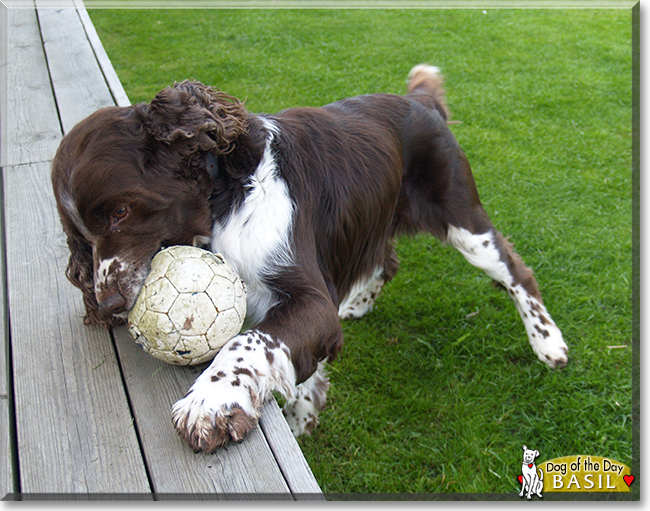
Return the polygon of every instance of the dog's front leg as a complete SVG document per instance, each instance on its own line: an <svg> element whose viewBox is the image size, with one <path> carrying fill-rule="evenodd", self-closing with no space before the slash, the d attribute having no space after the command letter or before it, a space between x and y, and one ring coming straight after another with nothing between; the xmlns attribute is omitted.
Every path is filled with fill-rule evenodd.
<svg viewBox="0 0 650 511"><path fill-rule="evenodd" d="M277 390L288 396L293 396L295 385L295 372L291 361L289 349L282 342L259 330L250 330L235 337L224 346L207 369L197 379L183 399L175 404L172 411L172 420L178 432L194 450L211 452L231 441L239 442L256 426L262 404L270 396L272 391Z"/></svg>
<svg viewBox="0 0 650 511"><path fill-rule="evenodd" d="M240 442L257 424L262 405L271 395L272 391L278 391L286 397L289 404L300 411L301 398L320 401L321 408L324 404L327 381L320 371L316 379L310 378L318 368L320 360L335 358L342 344L342 331L336 308L325 292L305 293L278 306L269 312L266 319L255 328L235 337L224 346L207 369L202 373L184 397L173 406L172 419L178 432L194 450L211 452L231 441ZM306 382L300 393L296 391L296 384ZM308 409L314 420L317 409Z"/></svg>
<svg viewBox="0 0 650 511"><path fill-rule="evenodd" d="M527 482L527 488L528 490L526 494L526 498L530 501L530 496L533 491L535 484L535 480L534 482L535 477L531 473L526 480Z"/></svg>

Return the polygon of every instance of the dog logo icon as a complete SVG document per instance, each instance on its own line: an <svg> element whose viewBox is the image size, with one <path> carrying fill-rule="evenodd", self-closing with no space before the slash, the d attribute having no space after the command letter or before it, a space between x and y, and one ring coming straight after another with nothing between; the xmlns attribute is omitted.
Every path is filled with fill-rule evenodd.
<svg viewBox="0 0 650 511"><path fill-rule="evenodd" d="M526 445L523 445L523 451L522 474L517 477L522 486L519 496L523 497L526 491L526 498L530 500L533 493L542 499L543 479L543 473L541 469L538 469L535 463L535 458L539 456L539 452L536 450L529 450Z"/></svg>

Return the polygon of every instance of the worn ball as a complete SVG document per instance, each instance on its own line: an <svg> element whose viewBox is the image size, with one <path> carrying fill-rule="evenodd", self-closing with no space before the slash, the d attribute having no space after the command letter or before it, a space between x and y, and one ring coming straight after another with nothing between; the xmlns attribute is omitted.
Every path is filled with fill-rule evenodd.
<svg viewBox="0 0 650 511"><path fill-rule="evenodd" d="M225 343L240 332L246 315L246 293L244 284L234 269L221 255L191 246L172 246L159 251L152 260L150 272L146 278L142 289L128 317L128 329L135 340L142 348L153 356L166 362L179 365L195 365L211 360Z"/></svg>

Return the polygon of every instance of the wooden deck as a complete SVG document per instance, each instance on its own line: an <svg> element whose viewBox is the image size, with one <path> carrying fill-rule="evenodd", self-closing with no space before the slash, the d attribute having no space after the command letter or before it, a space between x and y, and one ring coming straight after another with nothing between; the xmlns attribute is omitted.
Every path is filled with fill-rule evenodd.
<svg viewBox="0 0 650 511"><path fill-rule="evenodd" d="M63 134L96 109L109 105L130 104L80 0L57 1L58 8L50 8L38 0L24 8L8 8L0 2L0 37L4 38L0 54L2 203L3 229L0 251L2 303L0 353L0 498L13 499L229 499L323 499L322 493L275 401L266 404L259 427L241 443L219 450L215 455L195 454L177 435L170 422L171 405L187 391L200 369L174 367L155 360L135 345L124 328L109 331L84 326L81 294L66 280L67 246L56 213L50 181L50 163Z"/></svg>

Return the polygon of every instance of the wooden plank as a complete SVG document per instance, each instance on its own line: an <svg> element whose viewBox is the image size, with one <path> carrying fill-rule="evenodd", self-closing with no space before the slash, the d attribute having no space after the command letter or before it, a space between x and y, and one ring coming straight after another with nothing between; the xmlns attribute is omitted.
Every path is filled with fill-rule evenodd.
<svg viewBox="0 0 650 511"><path fill-rule="evenodd" d="M13 457L11 451L11 446L8 386L9 369L7 364L8 338L6 330L5 311L6 300L5 293L5 277L4 223L3 212L0 207L0 499L13 490ZM4 100L6 89L6 33L7 11L6 7L0 3L0 28L2 41L0 41L0 93ZM2 108L0 108L0 117L3 121L0 127L0 131L6 129L6 124L3 115ZM0 179L0 191L3 186Z"/></svg>
<svg viewBox="0 0 650 511"><path fill-rule="evenodd" d="M6 328L5 313L6 308L4 260L5 256L4 243L0 243L0 365L0 500L7 494L14 491L13 484L13 468L14 462L11 444L11 424L8 381L9 371L7 356L9 345L8 333ZM2 217L2 212L0 209L0 232L4 224Z"/></svg>
<svg viewBox="0 0 650 511"><path fill-rule="evenodd" d="M124 327L114 329L115 339L141 437L151 477L156 494L222 494L226 498L243 498L233 494L275 494L279 499L284 492L286 498L291 499L287 485L270 448L259 428L253 431L242 443L230 445L212 455L204 453L195 454L177 434L171 423L171 406L184 395L205 365L199 367L182 367L169 365L150 356L137 346Z"/></svg>
<svg viewBox="0 0 650 511"><path fill-rule="evenodd" d="M9 418L8 400L4 397L0 396L0 501L6 494L14 492L13 483L13 478L12 459L10 443Z"/></svg>
<svg viewBox="0 0 650 511"><path fill-rule="evenodd" d="M117 106L130 106L130 102L118 76L104 48L93 24L82 1L83 0L74 0L74 5L78 10L78 14L101 69L114 100Z"/></svg>
<svg viewBox="0 0 650 511"><path fill-rule="evenodd" d="M0 292L0 319L1 323L0 336L0 498L13 491L13 460L11 450L9 404L7 392L8 372L6 356L7 348L7 338L5 330L5 319L4 270L1 274L3 280ZM7 33L7 8L4 4L0 4L0 153L3 152L3 134L7 128L5 109L7 85L7 46L8 42ZM4 246L0 246L1 267L4 269ZM0 236L4 236L2 229L4 222L0 220ZM0 163L5 158L0 154Z"/></svg>
<svg viewBox="0 0 650 511"><path fill-rule="evenodd" d="M0 399L7 394L7 379L5 353L5 323L4 310L5 306L4 289L4 271L0 271L0 278L0 359ZM6 83L6 31L0 34L0 93L4 98ZM4 269L4 242L2 237L3 233L2 211L0 208L0 269ZM7 9L4 5L0 4L0 31L6 30L7 14ZM2 116L2 123L0 129L6 129L5 120ZM0 117L4 114L0 108Z"/></svg>
<svg viewBox="0 0 650 511"><path fill-rule="evenodd" d="M263 414L260 419L260 425L289 487L296 500L325 500L320 488L298 444L277 403L273 400L266 405Z"/></svg>
<svg viewBox="0 0 650 511"><path fill-rule="evenodd" d="M52 99L52 91L36 15L33 9L7 9L7 48L6 86L2 104L3 130L0 144L2 156L1 166L51 160L61 139L61 130L55 105Z"/></svg>
<svg viewBox="0 0 650 511"><path fill-rule="evenodd" d="M21 490L25 493L109 493L149 492L150 488L111 340L106 330L86 327L82 324L83 309L81 294L66 281L64 273L68 255L65 240L56 214L49 176L49 162L6 168L4 172L4 197L7 243L8 299L13 355L15 399Z"/></svg>
<svg viewBox="0 0 650 511"><path fill-rule="evenodd" d="M115 105L99 65L96 59L72 0L62 0L56 4L64 7L55 9L41 8L42 0L36 0L43 41L63 131L67 133L81 120L102 107Z"/></svg>
<svg viewBox="0 0 650 511"><path fill-rule="evenodd" d="M0 168L2 167L5 157L4 152L5 134L7 130L7 117L6 112L7 104L7 71L8 49L8 9L4 3L0 3Z"/></svg>
<svg viewBox="0 0 650 511"><path fill-rule="evenodd" d="M13 468L14 462L11 445L11 424L8 382L9 374L8 361L6 357L9 348L5 317L6 305L4 260L5 256L4 243L4 223L3 212L0 207L0 339L0 499L15 490L13 483L14 475ZM0 4L0 164L5 160L7 123L7 74L8 52L8 9L4 4ZM0 177L0 196L2 185ZM2 169L0 165L0 176Z"/></svg>
<svg viewBox="0 0 650 511"><path fill-rule="evenodd" d="M0 242L0 339L0 499L6 494L13 491L13 458L11 450L11 445L10 426L11 422L9 412L8 368L6 355L8 348L8 342L5 319L5 303L4 282L5 278L4 267L4 253L3 244ZM3 224L0 211L0 231Z"/></svg>

